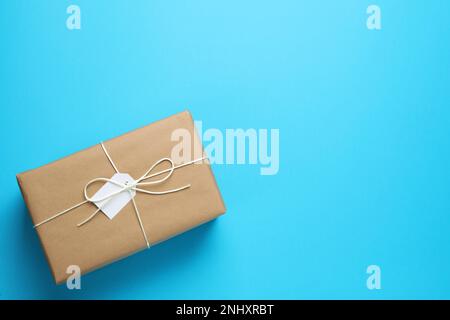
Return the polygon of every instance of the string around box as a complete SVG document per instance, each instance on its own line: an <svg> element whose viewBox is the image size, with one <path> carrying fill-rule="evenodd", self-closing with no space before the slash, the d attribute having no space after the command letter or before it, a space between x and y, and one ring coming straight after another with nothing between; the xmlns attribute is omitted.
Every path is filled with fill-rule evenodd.
<svg viewBox="0 0 450 320"><path fill-rule="evenodd" d="M57 218L87 203L95 204L96 203L102 202L94 212L84 220L77 224L77 227L80 227L92 220L102 209L107 203L117 195L123 192L129 192L134 209L144 238L148 249L150 245L141 217L138 207L132 194L132 191L138 192L151 195L163 195L184 190L192 186L189 184L176 188L163 191L153 191L140 188L142 186L156 185L164 182L170 178L175 170L201 161L207 158L204 156L176 166L171 158L162 158L154 163L140 178L131 183L123 183L107 178L95 178L86 183L84 190L84 194L85 200L70 207L34 225L34 229ZM90 185L97 182L109 182L121 188L100 198L94 199L88 195L87 191ZM120 173L116 165L107 150L102 141L100 144L103 151L116 173ZM159 171L155 173L150 173L158 166L164 162L170 162L170 168ZM162 178L152 181L145 181L147 180L166 173L169 173Z"/></svg>

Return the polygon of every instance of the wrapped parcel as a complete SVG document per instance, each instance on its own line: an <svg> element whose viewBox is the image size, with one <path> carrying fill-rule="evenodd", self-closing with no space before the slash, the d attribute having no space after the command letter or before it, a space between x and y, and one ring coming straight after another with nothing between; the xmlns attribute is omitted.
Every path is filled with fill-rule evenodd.
<svg viewBox="0 0 450 320"><path fill-rule="evenodd" d="M17 175L17 179L24 199L43 248L56 283L64 282L68 276L66 272L68 266L77 265L84 274L216 218L225 212L225 206L209 164L205 156L190 113L185 111L154 123L91 147L49 164ZM191 136L191 150L200 150L201 159L196 158L193 151L190 161L175 164L171 157L172 152L179 142L172 139L173 131L181 129ZM94 196L107 183L111 183L117 192L106 196L112 207L119 197L132 197L112 219L102 212L102 204ZM131 181L109 181L117 172L127 174L135 180ZM137 179L146 174L150 177L136 184ZM95 201L88 201L84 192L87 186L87 197ZM91 180L96 180L91 184L87 185Z"/></svg>

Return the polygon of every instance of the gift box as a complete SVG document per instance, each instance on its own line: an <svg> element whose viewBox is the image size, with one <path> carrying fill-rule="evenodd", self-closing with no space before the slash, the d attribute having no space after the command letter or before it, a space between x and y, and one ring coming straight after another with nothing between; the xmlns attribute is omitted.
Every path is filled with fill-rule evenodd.
<svg viewBox="0 0 450 320"><path fill-rule="evenodd" d="M77 264L83 274L151 246L213 219L226 212L225 206L198 136L190 113L185 111L76 153L41 167L16 175L24 199L56 283L64 282L68 278L67 267ZM181 140L174 139L173 133L180 130L192 138L182 143L191 147L179 152L183 161L174 161L171 156L175 149L179 151Z"/></svg>

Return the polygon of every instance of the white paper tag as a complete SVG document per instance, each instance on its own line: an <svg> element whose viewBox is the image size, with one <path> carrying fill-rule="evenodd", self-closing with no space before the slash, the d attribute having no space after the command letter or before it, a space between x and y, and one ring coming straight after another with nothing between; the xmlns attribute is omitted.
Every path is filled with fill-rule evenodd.
<svg viewBox="0 0 450 320"><path fill-rule="evenodd" d="M95 202L95 199L100 199L109 195L122 189L121 187L110 182L106 182L92 197L95 204L110 219L112 219L120 212L122 208L126 206L136 194L136 190L125 191L118 194L108 199L101 201ZM134 182L133 178L129 175L125 173L115 173L111 178L111 180L124 184L130 184ZM108 202L105 204L103 203Z"/></svg>

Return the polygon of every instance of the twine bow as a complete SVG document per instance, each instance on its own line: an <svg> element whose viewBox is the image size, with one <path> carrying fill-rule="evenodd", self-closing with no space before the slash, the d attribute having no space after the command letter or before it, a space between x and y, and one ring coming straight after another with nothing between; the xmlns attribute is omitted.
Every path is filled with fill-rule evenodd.
<svg viewBox="0 0 450 320"><path fill-rule="evenodd" d="M123 192L129 192L144 239L148 248L150 247L147 235L145 231L139 211L133 196L132 191L153 195L162 195L176 192L184 190L192 186L189 184L176 188L163 191L153 191L140 188L140 187L145 186L161 184L170 178L175 170L183 167L206 159L206 157L202 157L176 166L171 158L162 158L154 163L142 176L133 182L123 183L107 178L100 177L93 179L86 183L84 190L84 196L85 200L50 217L34 225L34 229L57 218L86 203L94 203L104 202L91 215L77 225L77 227L80 227L93 219L111 199ZM111 183L119 187L119 189L99 198L95 198L88 195L88 187L97 182ZM101 141L101 146L110 163L116 172L116 173L120 173L103 143ZM150 173L158 166L164 162L170 162L170 168L154 173ZM145 181L151 178L167 173L164 177L153 181Z"/></svg>

